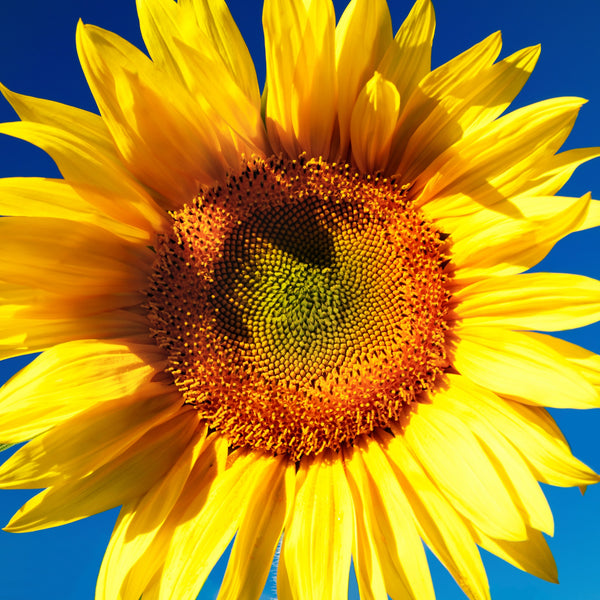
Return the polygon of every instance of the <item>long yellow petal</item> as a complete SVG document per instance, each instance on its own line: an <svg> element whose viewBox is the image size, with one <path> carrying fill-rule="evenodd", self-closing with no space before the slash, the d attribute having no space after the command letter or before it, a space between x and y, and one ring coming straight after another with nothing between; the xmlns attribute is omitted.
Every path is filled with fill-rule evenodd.
<svg viewBox="0 0 600 600"><path fill-rule="evenodd" d="M77 32L78 54L92 92L125 164L142 182L158 191L171 202L171 207L178 207L195 196L200 184L209 184L223 177L228 167L238 167L239 156L225 138L219 139L212 122L205 118L198 103L194 102L185 88L166 76L140 51L118 36L107 31L80 23Z"/></svg>
<svg viewBox="0 0 600 600"><path fill-rule="evenodd" d="M178 526L174 530L160 580L160 598L166 600L194 600L198 593L212 569L233 537L250 502L267 473L273 473L274 463L281 463L281 459L270 457L253 452L240 451L226 470L218 475L210 489L194 498L190 498L186 506L180 506Z"/></svg>
<svg viewBox="0 0 600 600"><path fill-rule="evenodd" d="M447 93L441 97L425 120L421 123L408 142L399 165L394 169L407 181L413 181L444 151L470 132L491 122L506 109L523 86L533 70L539 56L540 46L524 49L497 63L472 74L461 81L451 93ZM428 90L425 81L421 91Z"/></svg>
<svg viewBox="0 0 600 600"><path fill-rule="evenodd" d="M193 8L166 0L138 0L138 10L142 34L151 56L173 78L179 81L199 103L206 118L212 123L223 123L219 130L222 136L232 137L232 142L241 154L260 154L266 147L266 133L260 112L260 96L254 74L254 91L249 97L243 88L244 82L236 78L236 73L231 71L227 56L222 54L223 47L216 47L214 34L206 24L198 24ZM205 6L207 11L206 18L214 18L210 6Z"/></svg>
<svg viewBox="0 0 600 600"><path fill-rule="evenodd" d="M514 503L526 518L526 524L553 536L554 526L552 513L544 495L530 469L521 456L499 429L499 424L494 421L495 411L487 411L487 403L477 403L477 395L471 395L469 385L464 382L465 378L461 376L450 376L448 389L438 392L435 397L436 408L454 415L467 425L479 440L495 470Z"/></svg>
<svg viewBox="0 0 600 600"><path fill-rule="evenodd" d="M580 199L557 197L526 197L510 198L511 209L516 212L507 214L497 210L485 209L457 218L442 219L437 223L442 231L451 232L452 242L452 261L456 268L452 284L459 288L483 278L518 274L532 267L545 257L556 242L582 226L589 213L590 198L587 194Z"/></svg>
<svg viewBox="0 0 600 600"><path fill-rule="evenodd" d="M163 0L137 0L136 4L141 34L151 59L174 79L185 85L185 81L181 76L181 72L176 59L173 55L172 48L176 37L182 37L184 25L181 18L183 12L180 5L175 2L167 2ZM196 25L194 17L192 24Z"/></svg>
<svg viewBox="0 0 600 600"><path fill-rule="evenodd" d="M389 600L384 577L382 562L380 555L386 552L385 548L381 548L376 530L376 525L373 520L369 498L364 499L359 487L355 484L350 474L349 481L355 517L354 524L354 532L352 544L352 560L356 575L359 590L360 598L366 600ZM345 464L350 473L354 470L364 471L364 466L357 452L349 451L345 453ZM361 482L361 473L354 477ZM403 585L403 593L406 597L406 586Z"/></svg>
<svg viewBox="0 0 600 600"><path fill-rule="evenodd" d="M49 179L29 177L0 178L0 213L5 216L49 217L96 225L130 241L142 241L147 245L153 239L154 227L149 225L148 221L143 219L139 213L131 221L124 214L128 210L120 208L129 205L120 198L118 202L93 188L74 187L62 179ZM121 213L119 217L111 218L111 210L113 206Z"/></svg>
<svg viewBox="0 0 600 600"><path fill-rule="evenodd" d="M394 472L406 494L416 518L416 523L421 537L451 574L470 599L474 600L489 600L490 596L486 573L477 548L472 536L460 516L434 484L410 451L402 434L394 436L379 431L377 435L388 459L394 468Z"/></svg>
<svg viewBox="0 0 600 600"><path fill-rule="evenodd" d="M387 50L377 69L383 76L394 84L398 90L401 98L408 99L421 80L430 72L432 43L435 29L435 15L431 0L417 0Z"/></svg>
<svg viewBox="0 0 600 600"><path fill-rule="evenodd" d="M455 330L459 340L454 350L453 363L458 372L484 387L506 396L528 404L561 408L592 408L600 406L600 396L590 383L556 351L525 332L516 332L494 327L460 327Z"/></svg>
<svg viewBox="0 0 600 600"><path fill-rule="evenodd" d="M0 360L11 357L43 351L58 344L84 339L115 340L125 338L144 342L148 341L148 324L145 318L125 310L111 310L102 313L81 316L80 311L76 311L75 315L65 315L59 308L54 316L50 312L41 317L28 315L30 307L21 307L25 316L20 316L20 310L13 314L0 314L2 325L0 332Z"/></svg>
<svg viewBox="0 0 600 600"><path fill-rule="evenodd" d="M285 562L285 558L281 553L281 545L278 553L277 576L276 584L277 598L279 600L295 600L291 589L287 567Z"/></svg>
<svg viewBox="0 0 600 600"><path fill-rule="evenodd" d="M296 156L304 150L311 157L329 158L332 137L337 116L337 79L335 69L335 17L333 5L330 0L317 1L308 3L303 0L287 0L284 7L278 0L265 0L263 14L267 66L265 119L270 142L276 152L283 150L291 156Z"/></svg>
<svg viewBox="0 0 600 600"><path fill-rule="evenodd" d="M465 327L486 326L498 326L516 329L555 331L578 328L600 320L600 281L579 275L548 273L529 273L482 280L464 288L455 294L455 298L459 303L457 310Z"/></svg>
<svg viewBox="0 0 600 600"><path fill-rule="evenodd" d="M0 487L8 489L22 489L45 488L59 484L66 479L85 477L123 452L151 429L159 425L180 409L180 402L168 387L152 383L149 389L141 389L131 396L103 402L81 412L57 425L47 432L33 439L8 459L0 468ZM107 372L106 377L116 379L117 375Z"/></svg>
<svg viewBox="0 0 600 600"><path fill-rule="evenodd" d="M0 90L13 107L22 120L28 122L19 127L4 123L2 132L19 137L39 146L50 155L65 178L71 183L77 183L86 186L94 186L109 196L113 195L126 199L121 208L122 213L143 218L157 230L164 218L159 206L122 163L106 124L100 116L68 105L15 93L0 85Z"/></svg>
<svg viewBox="0 0 600 600"><path fill-rule="evenodd" d="M333 600L346 600L348 593L348 577L351 555L353 512L349 489L341 460L337 455L327 452L312 460L304 459L300 464L300 471L305 470L305 479L297 489L293 510L285 530L281 552L284 557L293 597L311 600L326 598Z"/></svg>
<svg viewBox="0 0 600 600"><path fill-rule="evenodd" d="M264 587L283 528L285 520L294 497L295 467L293 463L286 464L284 460L273 461L270 469L264 475L255 495L249 502L242 518L219 593L218 600L258 600Z"/></svg>
<svg viewBox="0 0 600 600"><path fill-rule="evenodd" d="M543 157L535 166L528 179L522 181L521 189L521 193L527 193L528 195L549 196L557 193L570 178L576 169L582 164L600 156L600 148L583 148L570 150L551 156Z"/></svg>
<svg viewBox="0 0 600 600"><path fill-rule="evenodd" d="M544 580L554 583L558 583L558 576L555 562L544 536L537 530L528 527L528 539L521 541L508 541L491 538L484 533L473 528L478 545L518 568Z"/></svg>
<svg viewBox="0 0 600 600"><path fill-rule="evenodd" d="M61 482L35 496L19 509L4 530L16 532L33 531L61 525L78 520L120 505L143 494L171 468L194 434L199 425L197 414L193 409L182 409L178 415L148 432L122 454L87 476Z"/></svg>
<svg viewBox="0 0 600 600"><path fill-rule="evenodd" d="M377 541L379 557L386 587L392 597L406 597L424 600L435 597L422 542L418 534L415 518L405 493L401 487L377 441L366 438L359 441L351 460L346 463L355 488L354 495L359 495L366 514L366 522L370 524L371 536Z"/></svg>
<svg viewBox="0 0 600 600"><path fill-rule="evenodd" d="M116 598L138 598L142 595L147 596L147 589L154 576L162 568L174 530L179 523L179 518L189 502L200 497L206 497L215 478L225 467L227 452L227 441L219 435L213 435L206 439L206 426L200 427L169 472L141 498L126 504L121 511L101 566L96 593L96 600L112 600Z"/></svg>
<svg viewBox="0 0 600 600"><path fill-rule="evenodd" d="M470 80L480 72L490 67L499 54L501 47L501 38L499 32L489 36L450 61L431 71L422 69L424 76L421 81L414 82L415 87L412 91L404 90L402 83L402 71L398 72L397 77L392 76L384 65L380 65L381 73L396 84L403 101L403 110L395 132L390 162L389 171L395 174L411 137L428 117L445 98L454 96L464 86L464 82ZM422 41L424 48L417 49L418 52L426 52L428 64L431 42ZM417 3L421 8L431 7L430 1ZM433 28L429 33L433 36ZM427 8L427 12L433 9Z"/></svg>
<svg viewBox="0 0 600 600"><path fill-rule="evenodd" d="M203 107L207 118L211 119L213 123L221 123L218 129L220 138L231 137L231 142L240 154L261 156L271 153L262 116L260 104L252 104L239 88L239 83L224 71L221 64L214 57L205 55L188 45L178 41L174 44L180 57L179 62L186 78L191 92Z"/></svg>
<svg viewBox="0 0 600 600"><path fill-rule="evenodd" d="M147 348L121 342L109 343L93 340L82 340L58 345L42 354L13 377L0 391L0 439L6 442L16 443L33 437L99 403L106 403L136 395L143 385L149 381L161 366L161 362L143 359ZM149 358L158 356L149 353Z"/></svg>
<svg viewBox="0 0 600 600"><path fill-rule="evenodd" d="M44 322L51 326L53 319L87 317L121 309L138 306L145 300L145 296L140 292L134 291L119 293L112 293L101 290L94 294L90 294L83 290L66 289L51 291L36 288L34 283L31 287L15 284L3 283L0 293L0 328L4 334L8 333L7 328L14 329L14 326L22 322L24 327L27 322L34 319Z"/></svg>
<svg viewBox="0 0 600 600"><path fill-rule="evenodd" d="M107 155L117 158L110 134L103 120L99 115L74 107L57 102L33 97L14 92L0 84L0 90L22 120L54 127L75 135L83 141L85 141Z"/></svg>
<svg viewBox="0 0 600 600"><path fill-rule="evenodd" d="M599 476L572 455L569 446L557 425L547 411L541 408L529 406L501 398L495 394L469 381L466 377L450 375L451 384L459 391L463 393L463 402L479 408L480 417L485 419L514 446L528 464L537 480L548 484L567 487L590 484L599 481Z"/></svg>
<svg viewBox="0 0 600 600"><path fill-rule="evenodd" d="M365 84L358 97L354 106L351 119L350 134L353 157L360 171L364 173L384 170L387 164L393 132L400 110L400 97L396 88L391 82L383 78L378 72Z"/></svg>
<svg viewBox="0 0 600 600"><path fill-rule="evenodd" d="M147 278L155 255L147 248L139 244L132 244L99 227L81 223L75 229L72 222L61 219L26 217L5 217L0 220L0 252L11 259L0 263L0 281L23 286L30 286L55 293L68 292L82 295L107 294L125 294L143 289L147 286Z"/></svg>
<svg viewBox="0 0 600 600"><path fill-rule="evenodd" d="M593 385L600 388L600 355L594 353L584 348L555 337L539 333L529 333L530 337L538 340L551 348L557 352L579 371L583 377Z"/></svg>
<svg viewBox="0 0 600 600"><path fill-rule="evenodd" d="M585 218L578 228L579 231L591 228L600 226L600 201L596 200L592 200L589 205L588 213L586 214Z"/></svg>
<svg viewBox="0 0 600 600"><path fill-rule="evenodd" d="M183 23L189 23L193 14L196 18L194 23L203 35L197 35L194 25L188 30L185 42L202 51L208 39L213 50L218 53L226 67L232 79L238 82L240 87L254 106L260 106L260 93L255 69L252 58L237 26L229 11L225 0L180 0Z"/></svg>
<svg viewBox="0 0 600 600"><path fill-rule="evenodd" d="M467 135L444 152L419 175L412 190L419 205L424 205L425 213L432 216L442 203L445 208L445 215L464 214L466 205L492 206L506 197L524 192L528 181L537 168L540 160L555 153L571 131L580 107L585 101L578 98L557 98L536 103L514 111Z"/></svg>
<svg viewBox="0 0 600 600"><path fill-rule="evenodd" d="M438 408L434 402L430 405L420 405L418 411L412 414L404 435L406 443L432 479L460 513L483 530L497 538L514 540L525 539L524 519L480 443L471 431L460 419L448 412ZM468 495L463 494L465 489L471 490Z"/></svg>
<svg viewBox="0 0 600 600"><path fill-rule="evenodd" d="M341 160L346 158L350 134L350 121L355 102L362 88L371 77L393 39L390 13L386 0L352 0L345 9L336 28L336 65L339 91L338 118L340 137L338 156Z"/></svg>
<svg viewBox="0 0 600 600"><path fill-rule="evenodd" d="M294 568L293 564L289 569L286 563L286 556L282 551L283 541L283 537L277 553L277 577L276 584L278 600L294 600L295 596L291 586L290 577L290 570ZM296 473L294 489L290 497L291 501L288 507L288 513L286 519L286 527L288 524L295 506L295 492L303 485L309 469L299 469Z"/></svg>

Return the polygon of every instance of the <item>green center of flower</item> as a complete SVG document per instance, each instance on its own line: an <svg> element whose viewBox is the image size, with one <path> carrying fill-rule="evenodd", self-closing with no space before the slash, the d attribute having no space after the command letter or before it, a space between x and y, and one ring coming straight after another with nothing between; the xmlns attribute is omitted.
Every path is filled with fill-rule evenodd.
<svg viewBox="0 0 600 600"><path fill-rule="evenodd" d="M434 385L445 365L445 317L448 301L443 237L407 199L407 192L389 180L359 174L347 165L333 165L313 160L288 161L275 159L252 161L239 176L230 177L226 185L201 193L193 203L173 215L173 232L163 237L148 293L149 313L156 341L169 354L169 369L186 402L193 405L210 426L228 436L233 446L247 445L296 458L351 443L356 437L398 421L409 407Z"/></svg>

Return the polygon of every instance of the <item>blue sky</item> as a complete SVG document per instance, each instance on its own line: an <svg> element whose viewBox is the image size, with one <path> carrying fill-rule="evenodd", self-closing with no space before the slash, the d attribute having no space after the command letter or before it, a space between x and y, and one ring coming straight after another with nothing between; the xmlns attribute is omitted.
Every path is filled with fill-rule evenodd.
<svg viewBox="0 0 600 600"><path fill-rule="evenodd" d="M542 52L538 66L514 106L519 106L552 96L569 95L589 98L565 148L600 145L600 85L597 66L600 62L600 3L593 0L440 0L435 3L438 22L433 58L435 67L497 29L502 29L506 55L522 47L541 42ZM113 30L141 47L133 0L30 0L26 2L0 2L0 81L13 90L96 110L76 58L74 35L77 18ZM62 528L27 534L0 533L0 600L83 600L92 599L96 574L117 513L113 511ZM596 600L600 598L598 564L600 557L600 487L591 487L583 498L578 490L545 488L556 519L556 535L549 541L559 567L560 586L541 582L488 555L484 555L494 600ZM599 232L578 233L559 244L537 270L580 273L600 279ZM600 471L600 412L557 411L553 412L578 457ZM31 175L57 176L53 163L39 150L8 138L0 140L0 176ZM257 64L260 80L265 76L259 2L237 1L231 6ZM581 167L563 191L564 195L579 196L590 190L600 199L600 160ZM449 576L433 559L432 568L438 600L458 600L465 598ZM5 523L30 494L22 491L0 491L0 522ZM562 334L564 338L600 352L600 325ZM214 598L225 562L220 562L200 598ZM396 29L410 8L409 1L399 0L390 3ZM20 359L1 364L0 379L5 379L24 362ZM14 120L14 115L6 103L0 101L0 121ZM337 3L338 14L344 4Z"/></svg>

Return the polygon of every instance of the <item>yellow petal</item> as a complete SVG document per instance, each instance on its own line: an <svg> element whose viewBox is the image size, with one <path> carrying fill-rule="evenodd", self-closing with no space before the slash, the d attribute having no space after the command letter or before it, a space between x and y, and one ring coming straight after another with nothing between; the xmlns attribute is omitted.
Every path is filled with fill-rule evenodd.
<svg viewBox="0 0 600 600"><path fill-rule="evenodd" d="M174 79L178 79L180 83L185 84L185 80L181 78L181 73L176 58L172 53L172 47L174 43L174 38L182 36L183 23L181 18L183 11L178 3L161 0L137 0L136 3L140 29L144 43L153 62L158 65Z"/></svg>
<svg viewBox="0 0 600 600"><path fill-rule="evenodd" d="M198 24L193 7L163 0L138 0L138 11L142 33L151 56L172 78L179 81L199 103L206 118L212 123L224 123L219 129L222 136L233 136L231 141L241 154L260 154L266 147L266 133L260 112L260 98L255 74L253 91L250 97L243 88L244 80L235 79L236 73L231 70L227 55L222 55L223 46L215 46L216 39L206 23ZM221 11L221 7L207 5L205 19L220 18L219 14L213 15L211 10ZM225 6L224 10L231 18ZM254 70L250 61L250 69ZM235 28L232 19L231 26ZM232 128L231 133L226 130Z"/></svg>
<svg viewBox="0 0 600 600"><path fill-rule="evenodd" d="M121 511L101 566L96 593L96 600L112 600L116 598L139 598L143 593L145 598L153 595L147 591L155 574L162 568L174 530L180 523L179 518L189 502L199 497L205 498L217 474L224 470L227 454L227 442L221 436L213 435L206 439L207 427L199 428L170 471L142 497L126 504Z"/></svg>
<svg viewBox="0 0 600 600"><path fill-rule="evenodd" d="M205 40L209 40L211 48L218 53L222 61L226 66L231 78L236 81L254 106L260 106L260 93L253 61L239 30L230 13L225 0L180 0L183 23L192 23L192 15L195 15L195 20L187 32L186 42L200 51L204 50ZM202 35L196 35L196 24Z"/></svg>
<svg viewBox="0 0 600 600"><path fill-rule="evenodd" d="M286 558L282 551L283 539L277 552L277 579L276 584L278 600L294 600L295 596L292 590L290 581L289 570L286 564ZM291 493L290 499L291 501L288 507L288 512L286 520L286 525L288 524L294 507L295 491L299 489L303 484L306 478L307 470L297 470L295 481L295 488Z"/></svg>
<svg viewBox="0 0 600 600"><path fill-rule="evenodd" d="M160 207L121 162L108 129L100 116L68 105L15 93L0 85L0 90L11 104L22 120L28 122L19 126L12 124L2 124L2 132L21 138L40 147L52 157L64 177L71 183L94 186L110 197L114 195L127 200L120 209L122 213L143 218L157 230L164 219Z"/></svg>
<svg viewBox="0 0 600 600"><path fill-rule="evenodd" d="M149 381L161 366L160 361L153 364L157 348L152 355L152 347L140 347L122 342L109 343L92 340L83 340L58 345L45 352L13 377L0 391L0 439L9 442L17 442L29 439L97 404L134 396L143 385Z"/></svg>
<svg viewBox="0 0 600 600"><path fill-rule="evenodd" d="M459 340L454 351L453 363L458 372L484 387L506 396L528 404L561 408L588 408L599 407L600 397L591 385L562 357L556 351L525 332L515 332L493 327L462 327L456 331Z"/></svg>
<svg viewBox="0 0 600 600"><path fill-rule="evenodd" d="M435 407L457 416L475 434L507 491L515 504L526 518L527 525L553 536L554 526L551 510L541 489L525 461L504 435L495 419L496 410L487 410L487 402L477 402L478 394L470 394L470 387L464 377L449 375L449 387L435 395Z"/></svg>
<svg viewBox="0 0 600 600"><path fill-rule="evenodd" d="M354 105L361 90L371 77L393 39L390 13L386 0L352 0L345 9L336 28L336 63L339 95L338 116L340 139L338 154L340 158L346 157L350 135L350 121Z"/></svg>
<svg viewBox="0 0 600 600"><path fill-rule="evenodd" d="M439 100L408 141L400 163L395 169L407 181L413 181L440 154L466 134L490 122L503 113L526 82L539 57L540 46L524 49L495 64L474 73L470 73L460 81L452 92L448 90ZM428 86L425 80L420 90L427 93Z"/></svg>
<svg viewBox="0 0 600 600"><path fill-rule="evenodd" d="M557 98L536 103L514 111L467 135L444 152L425 169L418 178L412 191L417 197L417 203L424 206L425 213L433 217L444 207L444 215L464 214L466 206L492 206L509 196L524 192L528 181L537 168L540 160L556 152L571 130L580 107L585 101L578 98Z"/></svg>
<svg viewBox="0 0 600 600"><path fill-rule="evenodd" d="M293 598L346 600L348 595L348 575L350 566L353 514L351 499L342 463L338 456L326 451L313 460L303 459L300 464L300 470L305 472L305 479L297 489L293 508L284 535L281 553L284 557Z"/></svg>
<svg viewBox="0 0 600 600"><path fill-rule="evenodd" d="M596 200L592 200L589 205L588 211L584 219L578 228L579 231L591 228L600 226L600 201Z"/></svg>
<svg viewBox="0 0 600 600"><path fill-rule="evenodd" d="M199 184L209 184L223 177L228 166L238 167L239 158L224 136L220 140L211 121L204 118L200 106L192 100L185 88L166 76L140 51L116 35L92 26L79 24L77 32L77 47L82 67L100 110L125 164L142 182L158 191L171 202L171 207L177 208L197 194Z"/></svg>
<svg viewBox="0 0 600 600"><path fill-rule="evenodd" d="M335 69L335 17L333 5L330 0L315 1L289 0L283 11L281 3L276 0L265 0L263 14L267 66L265 119L270 142L276 152L283 150L293 157L304 151L311 157L329 157L334 127L337 115L337 79Z"/></svg>
<svg viewBox="0 0 600 600"><path fill-rule="evenodd" d="M143 241L147 246L156 230L139 213L130 220L126 214L129 203L107 196L100 191L92 188L75 187L61 179L49 179L30 177L25 178L16 177L0 179L0 213L5 216L49 217L93 224L131 241ZM112 206L122 214L112 217ZM166 214L162 217L166 223Z"/></svg>
<svg viewBox="0 0 600 600"><path fill-rule="evenodd" d="M264 587L284 524L285 519L294 497L295 465L291 463L285 464L285 460L274 461L270 469L264 476L260 486L255 495L249 502L242 518L219 593L218 600L258 600Z"/></svg>
<svg viewBox="0 0 600 600"><path fill-rule="evenodd" d="M393 131L400 111L400 97L396 88L391 82L383 78L379 73L375 73L362 89L356 101L352 114L350 132L351 136L352 154L360 171L364 173L379 171L385 169L389 154Z"/></svg>
<svg viewBox="0 0 600 600"><path fill-rule="evenodd" d="M0 281L25 286L30 286L56 293L66 292L86 295L135 292L146 287L148 274L153 261L153 253L145 246L129 243L107 231L98 227L81 223L74 229L72 222L60 219L25 217L5 217L0 220L0 253L12 259L0 263Z"/></svg>
<svg viewBox="0 0 600 600"><path fill-rule="evenodd" d="M482 41L433 71L429 72L429 59L431 42L422 41L424 46L416 50L427 54L427 69L422 68L423 77L421 81L414 81L414 89L405 91L402 84L403 72L399 71L396 78L384 66L380 64L381 73L396 84L403 101L403 110L395 133L389 171L395 173L405 152L407 144L411 137L427 118L445 98L452 98L463 86L480 72L493 64L501 49L501 38L499 32L489 36ZM430 2L419 2L424 9ZM429 33L433 37L433 27ZM409 64L403 65L410 69Z"/></svg>
<svg viewBox="0 0 600 600"><path fill-rule="evenodd" d="M291 589L287 567L285 563L285 558L281 553L281 546L278 553L277 576L276 584L277 598L279 600L295 600Z"/></svg>
<svg viewBox="0 0 600 600"><path fill-rule="evenodd" d="M454 297L459 303L456 309L465 327L486 326L498 326L520 329L551 331L567 330L585 326L600 320L600 281L579 275L548 273L528 273L517 275L486 279L463 288Z"/></svg>
<svg viewBox="0 0 600 600"><path fill-rule="evenodd" d="M558 576L555 562L544 536L538 530L528 528L528 539L521 541L510 541L494 539L479 531L474 528L474 534L478 544L485 549L512 565L537 577L558 584Z"/></svg>
<svg viewBox="0 0 600 600"><path fill-rule="evenodd" d="M600 356L586 349L558 338L539 333L529 333L530 337L538 340L551 348L557 352L579 371L582 376L594 386L600 387Z"/></svg>
<svg viewBox="0 0 600 600"><path fill-rule="evenodd" d="M33 531L65 524L118 506L143 494L171 468L192 437L199 424L196 411L192 409L182 409L178 415L148 432L122 454L87 476L59 483L35 496L18 510L4 530L15 532Z"/></svg>
<svg viewBox="0 0 600 600"><path fill-rule="evenodd" d="M382 562L379 555L386 552L379 546L377 533L373 530L378 526L373 521L369 498L365 501L359 489L355 487L351 476L349 481L355 515L354 530L352 545L352 559L358 585L360 598L366 600L389 600L384 579ZM347 469L351 468L365 470L361 460L349 451L345 463ZM350 467L351 463L361 461L358 465Z"/></svg>
<svg viewBox="0 0 600 600"><path fill-rule="evenodd" d="M141 337L144 341L148 341L148 324L145 318L125 310L113 310L101 314L66 316L57 308L57 315L52 318L48 315L42 317L13 315L6 317L2 313L2 325L0 337L0 359L43 351L58 344L84 339L114 340L122 338L135 339Z"/></svg>
<svg viewBox="0 0 600 600"><path fill-rule="evenodd" d="M160 598L166 600L194 600L213 567L233 537L248 505L268 473L272 473L273 468L281 467L281 459L265 456L255 452L241 451L225 472L219 473L209 491L199 494L196 498L190 497L186 506L180 506L178 525L174 530L160 580Z"/></svg>
<svg viewBox="0 0 600 600"><path fill-rule="evenodd" d="M515 448L529 465L534 475L539 481L553 485L567 487L595 483L600 479L593 471L573 456L567 443L560 430L546 410L506 400L460 376L451 376L452 385L464 393L465 401L479 407L480 412Z"/></svg>
<svg viewBox="0 0 600 600"><path fill-rule="evenodd" d="M81 141L85 141L107 155L117 158L110 134L103 120L99 115L71 106L56 102L15 93L4 86L0 84L0 90L19 116L20 120L41 124L63 130L77 136Z"/></svg>
<svg viewBox="0 0 600 600"><path fill-rule="evenodd" d="M349 473L354 497L359 497L363 506L365 523L370 530L371 538L376 541L376 548L387 590L392 597L403 597L426 600L435 596L422 543L418 534L413 512L402 489L377 441L366 438L359 442L350 459L345 462Z"/></svg>
<svg viewBox="0 0 600 600"><path fill-rule="evenodd" d="M600 148L580 148L566 151L555 155L542 158L535 166L528 179L522 181L521 192L530 195L536 195L543 196L556 194L570 178L578 166L588 161L600 156Z"/></svg>
<svg viewBox="0 0 600 600"><path fill-rule="evenodd" d="M262 119L260 102L253 105L239 88L239 83L224 71L221 63L215 60L213 56L208 56L181 42L175 43L180 58L179 63L188 81L188 85L193 95L203 107L207 119L215 123L222 123L219 127L219 137L228 136L239 154L262 156L270 153L265 126Z"/></svg>
<svg viewBox="0 0 600 600"><path fill-rule="evenodd" d="M421 537L451 574L470 599L474 600L489 600L490 596L486 573L477 548L472 536L460 516L434 484L418 462L410 452L402 434L394 436L379 431L377 435L381 440L386 456L394 468L394 472L406 494L416 518L416 523Z"/></svg>
<svg viewBox="0 0 600 600"><path fill-rule="evenodd" d="M528 197L510 198L511 214L505 214L497 210L484 209L456 218L442 219L437 223L442 231L451 232L452 240L452 261L456 268L453 284L459 287L482 278L517 274L533 266L545 257L555 243L570 233L580 228L589 213L590 197L586 195L580 199L557 197Z"/></svg>
<svg viewBox="0 0 600 600"><path fill-rule="evenodd" d="M173 415L180 407L178 396L165 386L151 384L138 390L133 395L116 400L102 402L71 417L29 442L0 467L0 487L8 489L44 488L59 484L68 479L85 477L115 458L150 430ZM119 376L106 371L106 377L115 379Z"/></svg>
<svg viewBox="0 0 600 600"><path fill-rule="evenodd" d="M34 287L15 284L3 283L0 292L0 321L4 333L5 326L13 326L21 322L27 322L33 319L42 320L51 325L52 319L86 317L120 309L137 306L145 300L145 296L139 292L133 291L122 293L105 293L89 294L82 290L57 290L53 292Z"/></svg>
<svg viewBox="0 0 600 600"><path fill-rule="evenodd" d="M431 66L431 52L435 26L435 15L431 0L417 0L387 50L377 69L383 76L394 84L398 90L401 98L408 99L421 80L429 73Z"/></svg>
<svg viewBox="0 0 600 600"><path fill-rule="evenodd" d="M506 489L504 484L478 441L470 430L459 418L448 412L438 408L435 403L430 405L420 404L418 412L412 415L404 433L406 443L432 479L460 513L487 533L501 539L519 540L525 538L525 524L522 516Z"/></svg>

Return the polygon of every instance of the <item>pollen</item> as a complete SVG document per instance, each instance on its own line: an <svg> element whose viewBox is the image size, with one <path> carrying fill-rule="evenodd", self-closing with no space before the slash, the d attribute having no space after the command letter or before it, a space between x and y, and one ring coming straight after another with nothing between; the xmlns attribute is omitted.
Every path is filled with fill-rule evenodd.
<svg viewBox="0 0 600 600"><path fill-rule="evenodd" d="M446 365L446 315L449 303L446 237L410 202L408 189L385 177L361 174L349 165L301 157L297 160L253 159L223 185L203 191L188 205L172 214L172 231L161 236L146 298L154 339L168 354L168 369L186 404L192 405L211 428L228 437L231 447L249 446L275 454L287 454L295 460L328 449L337 450L379 427L384 428L399 421L438 384Z"/></svg>

